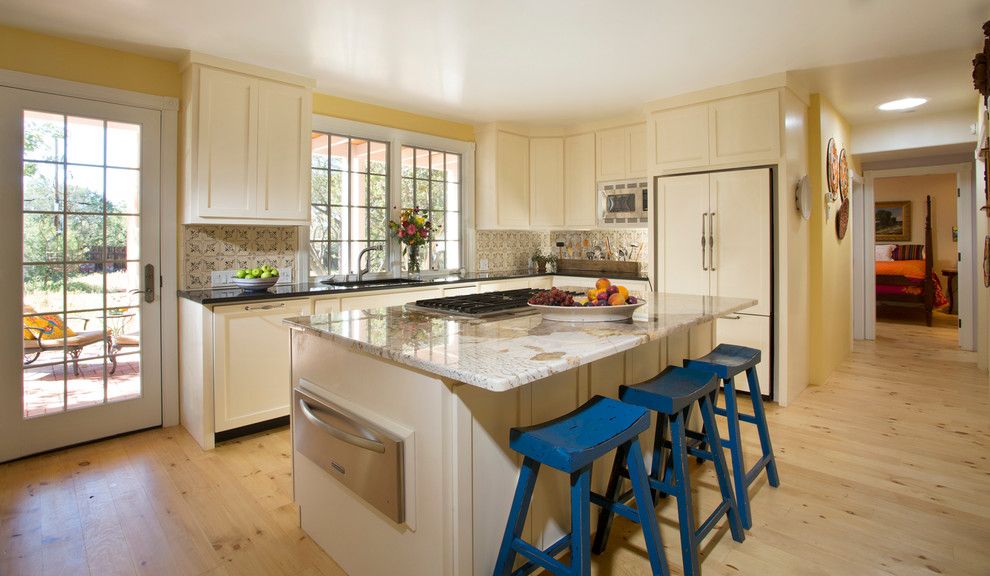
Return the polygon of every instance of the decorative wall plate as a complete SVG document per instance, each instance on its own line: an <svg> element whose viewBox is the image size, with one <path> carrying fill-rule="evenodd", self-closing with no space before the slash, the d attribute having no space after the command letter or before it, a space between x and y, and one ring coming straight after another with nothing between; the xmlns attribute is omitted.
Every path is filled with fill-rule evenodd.
<svg viewBox="0 0 990 576"><path fill-rule="evenodd" d="M985 239L983 263L983 279L985 287L990 287L990 234Z"/></svg>
<svg viewBox="0 0 990 576"><path fill-rule="evenodd" d="M845 149L842 149L839 156L838 168L839 172L839 195L843 201L847 200L849 196L849 189L850 185L848 163Z"/></svg>
<svg viewBox="0 0 990 576"><path fill-rule="evenodd" d="M844 199L836 215L836 232L837 236L840 241L845 237L847 231L849 218L850 207L850 203L848 199Z"/></svg>
<svg viewBox="0 0 990 576"><path fill-rule="evenodd" d="M796 207L804 220L809 220L811 215L811 206L810 187L807 175L804 175L797 183L795 189L795 197Z"/></svg>
<svg viewBox="0 0 990 576"><path fill-rule="evenodd" d="M834 138L830 138L827 145L826 169L828 185L828 191L832 200L836 199L839 192L839 158Z"/></svg>

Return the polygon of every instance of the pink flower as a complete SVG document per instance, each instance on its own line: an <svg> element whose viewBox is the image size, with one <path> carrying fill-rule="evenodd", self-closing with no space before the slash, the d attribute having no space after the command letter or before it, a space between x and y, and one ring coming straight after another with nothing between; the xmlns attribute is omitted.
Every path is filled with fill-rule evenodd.
<svg viewBox="0 0 990 576"><path fill-rule="evenodd" d="M405 237L405 235L406 235L404 230L401 230L398 232L398 236L401 238Z"/></svg>
<svg viewBox="0 0 990 576"><path fill-rule="evenodd" d="M408 224L406 228L406 232L408 235L412 235L416 233L416 229L415 225L411 224Z"/></svg>

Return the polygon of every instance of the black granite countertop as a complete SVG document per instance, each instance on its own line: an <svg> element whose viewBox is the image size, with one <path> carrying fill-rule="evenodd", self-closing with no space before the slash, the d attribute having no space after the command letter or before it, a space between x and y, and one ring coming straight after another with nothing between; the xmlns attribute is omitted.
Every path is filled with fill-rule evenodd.
<svg viewBox="0 0 990 576"><path fill-rule="evenodd" d="M279 284L260 292L246 292L236 287L187 290L178 290L178 296L203 305L223 304L250 301L353 293L397 289L410 289L453 284L515 279L553 275L536 273L528 271L504 271L502 272L480 272L431 278L416 282L389 285L369 286L344 286L312 282L292 284ZM615 275L609 275L613 279L648 281L646 277ZM597 277L601 274L586 274L567 272L556 275L576 277Z"/></svg>

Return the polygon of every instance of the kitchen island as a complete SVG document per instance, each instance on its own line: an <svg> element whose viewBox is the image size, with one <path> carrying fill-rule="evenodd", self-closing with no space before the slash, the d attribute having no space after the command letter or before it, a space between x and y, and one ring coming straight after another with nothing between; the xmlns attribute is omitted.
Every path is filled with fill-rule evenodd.
<svg viewBox="0 0 990 576"><path fill-rule="evenodd" d="M631 321L581 324L547 321L532 312L479 320L389 307L286 319L292 331L293 431L294 486L303 528L352 576L387 574L430 575L490 575L511 501L520 460L508 447L509 428L542 422L568 412L596 394L616 397L619 385L640 382L686 357L706 354L713 346L714 319L754 305L747 299L652 293ZM568 477L551 469L541 471L524 537L537 546L545 546L569 530ZM595 468L592 488L602 491L610 465L609 457ZM311 436L323 429L328 434L315 445L326 447L326 453L314 452ZM338 463L336 449L346 453Z"/></svg>

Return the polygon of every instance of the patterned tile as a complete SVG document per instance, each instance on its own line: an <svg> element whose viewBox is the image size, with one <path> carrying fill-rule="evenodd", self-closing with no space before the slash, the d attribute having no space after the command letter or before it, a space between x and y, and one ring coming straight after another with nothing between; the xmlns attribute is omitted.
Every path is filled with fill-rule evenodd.
<svg viewBox="0 0 990 576"><path fill-rule="evenodd" d="M262 263L268 263L281 269L291 269L293 278L298 277L295 265L295 259L298 246L298 236L296 226L272 227L268 226L188 225L183 228L183 265L185 289L207 288L211 286L210 275L211 271L241 268Z"/></svg>
<svg viewBox="0 0 990 576"><path fill-rule="evenodd" d="M621 247L631 252L633 242L639 245L637 259L641 262L644 276L649 273L648 231L639 229L624 229L618 230L566 231L535 232L525 231L478 231L476 235L476 265L480 266L481 259L488 259L488 271L503 271L529 269L530 259L537 249L544 253L579 258L584 257L587 251L599 245L604 250L607 242L616 254ZM555 245L558 240L565 243L564 249L559 251Z"/></svg>

